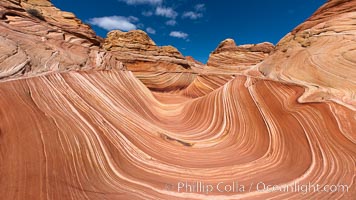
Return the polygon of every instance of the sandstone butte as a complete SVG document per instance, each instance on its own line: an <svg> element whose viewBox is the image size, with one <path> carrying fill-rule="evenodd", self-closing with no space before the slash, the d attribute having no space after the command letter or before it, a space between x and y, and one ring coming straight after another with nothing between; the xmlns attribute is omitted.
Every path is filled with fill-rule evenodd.
<svg viewBox="0 0 356 200"><path fill-rule="evenodd" d="M356 10L356 0L329 0L307 20L289 33L275 46L269 43L242 45L237 46L232 39L225 40L211 54L207 65L185 57L174 47L159 47L142 31L121 32L111 31L105 39L96 36L94 32L71 13L61 11L45 0L1 0L0 5L0 199L38 200L43 199L240 199L336 199L354 200L356 196ZM348 191L326 192L296 192L291 190L280 192L258 191L256 185L259 181L267 185L281 185L288 186L308 184L347 186ZM178 191L178 182L192 182L199 181L206 185L229 184L235 181L246 187L244 191L219 192L216 188L209 193L200 192Z"/></svg>

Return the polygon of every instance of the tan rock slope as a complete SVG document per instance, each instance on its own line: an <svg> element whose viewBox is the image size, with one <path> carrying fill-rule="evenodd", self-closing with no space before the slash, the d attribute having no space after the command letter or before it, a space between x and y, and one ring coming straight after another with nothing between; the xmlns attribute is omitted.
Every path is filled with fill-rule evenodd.
<svg viewBox="0 0 356 200"><path fill-rule="evenodd" d="M206 66L189 58L184 58L174 47L158 47L143 31L122 32L116 31L109 33L105 40L95 36L92 30L69 13L59 11L47 0L21 1L17 0L0 1L0 199L39 200L45 199L60 200L73 199L77 200L166 199L333 199L353 200L356 195L356 113L354 109L355 87L354 75L355 71L355 1L331 0L319 9L310 19L298 27L280 41L275 48L269 44L235 46L233 41L227 40L213 52ZM275 185L282 189L277 191L263 190L266 185L271 187Z"/></svg>
<svg viewBox="0 0 356 200"><path fill-rule="evenodd" d="M175 47L167 46L159 47L154 42L145 32L139 30L129 31L130 32L113 31L109 33L102 46L107 51L114 55L116 59L122 62L125 68L131 71L149 88L153 90L164 91L178 90L186 87L193 81L196 75L192 73L195 63L189 62Z"/></svg>
<svg viewBox="0 0 356 200"><path fill-rule="evenodd" d="M331 0L319 9L305 22L281 39L276 48L276 52L257 67L259 71L267 77L277 81L281 81L305 86L308 91L298 100L302 102L312 102L335 101L356 110L356 36L356 28L355 24L356 20L356 1L352 0Z"/></svg>
<svg viewBox="0 0 356 200"><path fill-rule="evenodd" d="M116 57L124 62L127 69L131 71L151 71L155 72L159 70L179 72L180 71L186 71L191 68L184 56L178 51L175 47L169 46L158 47L154 42L144 31L138 30L131 31L127 32L122 32L117 30L115 31L109 32L103 46L104 49L111 52L116 55Z"/></svg>
<svg viewBox="0 0 356 200"><path fill-rule="evenodd" d="M253 44L242 45L236 46L234 39L227 39L222 42L219 45L210 55L207 65L221 70L228 71L230 70L235 71L243 71L263 61L274 49L274 45L270 43L266 42L258 44L252 45Z"/></svg>
<svg viewBox="0 0 356 200"><path fill-rule="evenodd" d="M262 62L266 58L273 52L274 48L273 44L267 42L251 45L253 44L239 45L238 47L233 39L226 39L220 43L216 49L211 53L206 67L200 63L194 62L199 65L194 70L200 73L198 75L194 80L189 86L180 92L180 94L191 97L198 97L203 96L215 90L234 78L236 74L240 75L253 67L258 63Z"/></svg>
<svg viewBox="0 0 356 200"><path fill-rule="evenodd" d="M0 71L0 79L8 79L21 76L35 76L44 73L59 71L99 68L103 69L107 66L112 67L117 67L116 61L111 59L110 56L105 56L106 52L100 52L99 47L101 39L96 36L89 26L83 24L72 14L67 12L63 12L54 7L49 1L41 0L35 1L0 1L0 16L1 20L0 31L0 41L1 45L0 52L0 60L1 64Z"/></svg>

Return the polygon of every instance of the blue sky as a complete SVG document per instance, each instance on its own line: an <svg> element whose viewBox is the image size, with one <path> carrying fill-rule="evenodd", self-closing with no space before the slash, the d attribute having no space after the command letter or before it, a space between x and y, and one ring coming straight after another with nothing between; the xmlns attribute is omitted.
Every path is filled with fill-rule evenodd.
<svg viewBox="0 0 356 200"><path fill-rule="evenodd" d="M227 38L231 38L235 40L237 44L247 44L258 43L268 41L276 44L280 39L294 28L305 20L319 7L327 1L325 0L271 0L267 1L263 0L104 0L100 1L96 0L52 0L52 3L62 10L73 12L79 18L86 23L89 23L97 34L104 38L110 29L120 29L126 31L134 29L138 29L145 30L156 43L161 46L166 45L172 45L178 48L185 57L189 55L202 62L206 62L211 51L213 51L221 41Z"/></svg>

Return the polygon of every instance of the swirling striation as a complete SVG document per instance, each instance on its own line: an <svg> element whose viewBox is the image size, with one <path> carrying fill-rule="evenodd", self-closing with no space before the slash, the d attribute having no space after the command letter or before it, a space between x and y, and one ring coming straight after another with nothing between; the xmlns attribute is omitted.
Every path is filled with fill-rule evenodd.
<svg viewBox="0 0 356 200"><path fill-rule="evenodd" d="M302 85L308 89L300 99L301 102L313 102L334 101L345 105L356 111L356 58L356 28L355 24L356 16L356 1L352 0L329 0L326 4L316 11L314 15L283 38L276 47L276 52L261 63L256 66L260 72L270 79Z"/></svg>
<svg viewBox="0 0 356 200"><path fill-rule="evenodd" d="M1 98L1 146L2 180L6 181L0 191L3 197L33 197L61 199L154 199L158 198L169 199L187 198L192 199L210 198L214 199L237 198L264 198L318 199L331 197L329 193L309 193L305 194L292 192L274 193L253 191L238 193L224 193L214 192L210 194L175 192L165 190L165 184L199 180L212 184L231 181L232 177L242 185L263 181L267 184L292 184L293 180L301 184L311 182L322 184L345 184L349 186L349 193L332 193L332 197L348 199L356 193L354 182L356 154L355 131L355 119L349 120L349 124L341 123L348 117L355 116L355 112L334 103L310 104L298 104L297 99L303 92L302 88L270 81L264 81L242 76L237 77L220 88L200 98L183 100L172 104L156 100L149 90L129 72L101 71L103 72L73 72L43 76L35 78L7 82L0 84L0 95L8 98ZM19 186L18 190L10 189Z"/></svg>

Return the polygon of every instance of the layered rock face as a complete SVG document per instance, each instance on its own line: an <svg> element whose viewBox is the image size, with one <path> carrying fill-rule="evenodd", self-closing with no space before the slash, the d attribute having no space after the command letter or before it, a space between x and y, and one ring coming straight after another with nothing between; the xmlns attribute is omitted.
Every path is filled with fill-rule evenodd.
<svg viewBox="0 0 356 200"><path fill-rule="evenodd" d="M123 62L125 68L131 71L148 87L153 90L164 91L178 90L186 87L193 81L196 75L192 73L192 67L193 63L187 61L185 58L175 47L169 46L158 47L154 42L145 32L139 30L129 31L130 32L113 31L108 34L102 47L107 51L112 53L119 61Z"/></svg>
<svg viewBox="0 0 356 200"><path fill-rule="evenodd" d="M219 45L210 55L207 65L214 68L218 68L218 70L222 70L226 71L230 70L235 71L243 71L258 63L262 62L274 49L274 45L267 42L253 45L251 44L236 46L234 39L227 39L222 42Z"/></svg>
<svg viewBox="0 0 356 200"><path fill-rule="evenodd" d="M316 11L314 15L280 40L276 48L276 52L257 67L260 72L265 76L274 80L302 85L308 89L299 100L302 102L314 102L333 101L341 103L350 108L356 110L356 47L356 28L355 24L356 12L356 1L344 0L330 0L326 4Z"/></svg>
<svg viewBox="0 0 356 200"><path fill-rule="evenodd" d="M226 40L212 54L207 66L188 58L184 58L174 47L158 47L143 31L122 32L112 31L105 40L95 36L92 30L70 14L60 11L44 0L22 1L0 1L0 199L38 200L89 199L97 200L108 199L262 199L353 199L356 195L356 112L350 99L354 93L353 72L355 27L354 20L354 1L330 1L316 12L311 18L282 39L276 48L269 44L236 46L232 40ZM328 26L331 31L304 38L303 30L325 30ZM306 101L301 101L312 86L320 88ZM326 91L330 98L318 99L320 92ZM38 11L28 11L29 7Z"/></svg>
<svg viewBox="0 0 356 200"><path fill-rule="evenodd" d="M109 33L108 34L103 45L104 49L111 52L116 55L117 59L122 60L129 71L151 71L156 72L160 70L163 71L172 71L176 72L183 71L190 71L191 68L184 56L178 51L175 47L169 46L158 47L150 37L144 32L140 30L135 30L127 32L122 32L117 30Z"/></svg>
<svg viewBox="0 0 356 200"><path fill-rule="evenodd" d="M1 65L0 70L0 79L8 79L25 76L30 77L45 73L56 72L70 70L90 69L119 68L121 66L116 60L109 56L104 52L99 50L100 43L102 39L96 36L89 26L82 23L71 13L61 11L54 7L49 1L44 0L28 1L0 1L0 16L1 20L0 27L0 61Z"/></svg>
<svg viewBox="0 0 356 200"><path fill-rule="evenodd" d="M218 46L210 55L206 66L204 66L197 77L189 86L180 92L183 95L194 97L198 97L203 96L215 90L234 78L236 74L239 75L243 74L252 68L258 63L262 62L266 58L272 53L274 49L274 45L268 42L257 44L251 44L239 45L238 47L233 39L227 39L222 41ZM257 75L261 73L256 73L252 75ZM253 72L248 72L251 74Z"/></svg>

